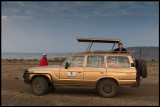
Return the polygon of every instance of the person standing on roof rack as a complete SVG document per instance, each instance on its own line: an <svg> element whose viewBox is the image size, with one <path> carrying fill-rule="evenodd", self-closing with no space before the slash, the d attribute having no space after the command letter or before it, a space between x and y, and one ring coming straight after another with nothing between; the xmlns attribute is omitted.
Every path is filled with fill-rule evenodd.
<svg viewBox="0 0 160 107"><path fill-rule="evenodd" d="M113 51L127 51L124 47L123 49L123 45L124 44L120 43L118 44L119 48L117 48Z"/></svg>

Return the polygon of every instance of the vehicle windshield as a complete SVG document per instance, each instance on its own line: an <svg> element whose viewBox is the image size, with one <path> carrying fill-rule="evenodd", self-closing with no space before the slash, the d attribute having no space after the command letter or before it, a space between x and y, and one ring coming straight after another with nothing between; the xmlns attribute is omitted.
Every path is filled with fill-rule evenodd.
<svg viewBox="0 0 160 107"><path fill-rule="evenodd" d="M83 67L84 65L84 56L72 56L68 61L67 59L69 66L70 67Z"/></svg>
<svg viewBox="0 0 160 107"><path fill-rule="evenodd" d="M59 65L63 66L66 62L66 61L73 55L69 56L65 59L66 60Z"/></svg>

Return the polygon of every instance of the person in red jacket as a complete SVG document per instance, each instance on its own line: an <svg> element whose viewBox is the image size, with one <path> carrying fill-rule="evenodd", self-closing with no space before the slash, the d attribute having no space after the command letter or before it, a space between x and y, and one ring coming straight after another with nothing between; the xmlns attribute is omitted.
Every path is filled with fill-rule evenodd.
<svg viewBox="0 0 160 107"><path fill-rule="evenodd" d="M40 62L39 66L48 66L48 62L46 56L48 55L44 54L43 55L43 56Z"/></svg>

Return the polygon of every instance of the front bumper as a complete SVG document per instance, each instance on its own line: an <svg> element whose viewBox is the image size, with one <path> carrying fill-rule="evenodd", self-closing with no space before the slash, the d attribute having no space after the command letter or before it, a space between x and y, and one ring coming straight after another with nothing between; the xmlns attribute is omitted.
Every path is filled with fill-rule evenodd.
<svg viewBox="0 0 160 107"><path fill-rule="evenodd" d="M29 71L27 70L25 70L23 75L24 81L24 83L29 84L30 83L29 78Z"/></svg>

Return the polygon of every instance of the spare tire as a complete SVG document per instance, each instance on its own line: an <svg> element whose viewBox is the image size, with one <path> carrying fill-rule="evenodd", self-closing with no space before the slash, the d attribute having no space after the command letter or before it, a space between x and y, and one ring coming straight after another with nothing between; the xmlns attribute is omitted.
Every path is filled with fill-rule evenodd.
<svg viewBox="0 0 160 107"><path fill-rule="evenodd" d="M143 58L143 60L141 60L141 67L140 72L142 73L142 77L145 78L147 78L147 67L146 62Z"/></svg>
<svg viewBox="0 0 160 107"><path fill-rule="evenodd" d="M147 78L147 67L145 59L141 59L140 65L140 76L142 76L142 78ZM137 68L139 71L139 59L135 59L136 66L136 70Z"/></svg>

